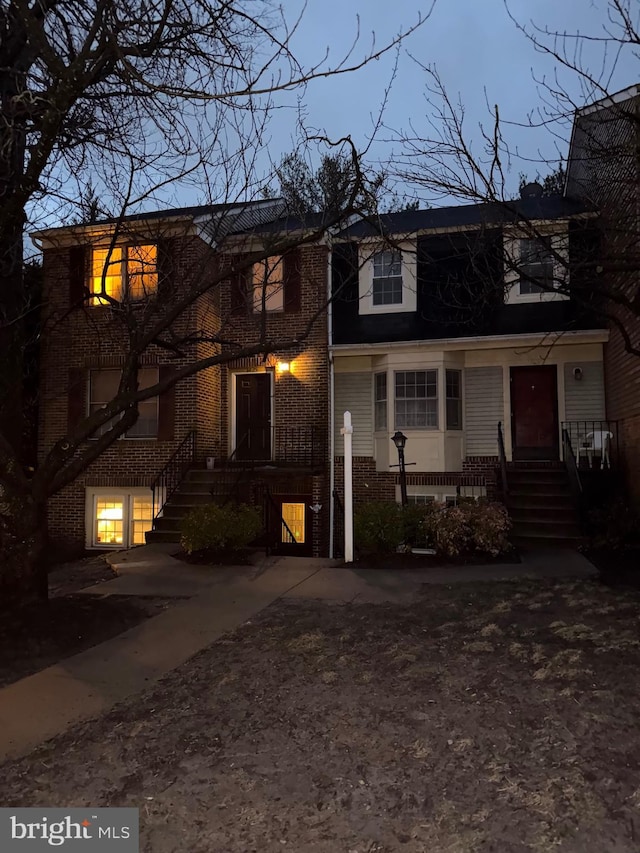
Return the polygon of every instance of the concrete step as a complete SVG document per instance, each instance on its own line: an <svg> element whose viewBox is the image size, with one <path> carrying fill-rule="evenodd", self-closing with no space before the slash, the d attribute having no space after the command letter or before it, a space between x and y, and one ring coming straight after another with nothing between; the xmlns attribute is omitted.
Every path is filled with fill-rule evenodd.
<svg viewBox="0 0 640 853"><path fill-rule="evenodd" d="M147 544L159 542L172 542L179 543L180 539L180 533L176 530L152 530L146 532L145 536Z"/></svg>
<svg viewBox="0 0 640 853"><path fill-rule="evenodd" d="M574 501L572 495L566 490L559 491L555 494L533 492L522 490L523 491L510 492L508 498L508 508L525 508L534 509L538 508L559 509L574 508Z"/></svg>
<svg viewBox="0 0 640 853"><path fill-rule="evenodd" d="M540 469L540 470L533 469L515 470L516 469L507 472L507 479L509 484L528 484L550 484L554 485L561 484L569 484L568 476L566 471L561 471Z"/></svg>
<svg viewBox="0 0 640 853"><path fill-rule="evenodd" d="M581 538L581 533L580 528L577 522L572 522L559 521L555 523L547 521L538 522L530 521L525 522L521 521L513 521L512 536L517 537L567 538Z"/></svg>
<svg viewBox="0 0 640 853"><path fill-rule="evenodd" d="M513 545L518 548L568 548L577 549L584 541L582 536L558 536L537 534L535 535L516 535L512 534L510 538Z"/></svg>
<svg viewBox="0 0 640 853"><path fill-rule="evenodd" d="M515 495L517 497L534 495L555 497L562 496L571 496L571 490L568 484L560 483L513 483L509 482L509 498Z"/></svg>
<svg viewBox="0 0 640 853"><path fill-rule="evenodd" d="M541 505L535 506L527 505L509 506L509 513L514 523L548 523L553 524L562 523L577 524L577 514L575 509L571 504L563 506L557 506Z"/></svg>

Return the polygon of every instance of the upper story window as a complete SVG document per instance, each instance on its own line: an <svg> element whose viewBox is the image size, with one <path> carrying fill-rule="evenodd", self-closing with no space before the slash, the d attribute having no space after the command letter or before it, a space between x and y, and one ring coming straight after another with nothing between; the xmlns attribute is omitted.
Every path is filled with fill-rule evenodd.
<svg viewBox="0 0 640 853"><path fill-rule="evenodd" d="M402 305L403 297L402 257L400 251L383 251L375 254L372 259L373 268L372 295L373 305Z"/></svg>
<svg viewBox="0 0 640 853"><path fill-rule="evenodd" d="M528 295L548 292L554 285L554 268L555 258L549 241L540 239L520 239L519 244L519 272L520 276L519 287L519 295Z"/></svg>
<svg viewBox="0 0 640 853"><path fill-rule="evenodd" d="M438 429L438 370L428 370L426 371L403 371L395 373L395 429Z"/></svg>
<svg viewBox="0 0 640 853"><path fill-rule="evenodd" d="M126 301L140 301L155 293L158 285L157 258L157 246L153 244L104 247L95 247L92 251L91 281L92 305L109 305L109 299L119 302Z"/></svg>
<svg viewBox="0 0 640 853"><path fill-rule="evenodd" d="M415 311L417 306L416 283L416 246L411 243L404 243L392 249L388 248L380 249L371 243L363 242L359 249L359 314L384 314Z"/></svg>
<svg viewBox="0 0 640 853"><path fill-rule="evenodd" d="M284 261L282 256L271 256L254 264L252 270L253 312L261 312L263 309L268 312L284 312Z"/></svg>
<svg viewBox="0 0 640 853"><path fill-rule="evenodd" d="M541 233L533 235L521 232L504 232L506 300L508 304L554 301L570 299L565 290L569 280L569 238L567 223L557 223L551 231L551 226L540 226Z"/></svg>
<svg viewBox="0 0 640 853"><path fill-rule="evenodd" d="M90 370L89 377L88 414L105 407L118 393L121 375L121 371L117 369ZM159 414L158 398L154 397L138 403L138 420L127 432L124 437L129 438L157 438ZM156 384L158 380L158 367L140 368L138 375L138 385L141 390ZM121 415L109 421L96 431L95 436L97 437L107 432Z"/></svg>

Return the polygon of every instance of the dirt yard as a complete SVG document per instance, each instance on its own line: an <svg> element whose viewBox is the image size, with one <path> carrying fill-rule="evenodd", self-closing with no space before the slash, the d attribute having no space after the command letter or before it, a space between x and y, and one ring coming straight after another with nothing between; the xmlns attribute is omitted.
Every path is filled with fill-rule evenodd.
<svg viewBox="0 0 640 853"><path fill-rule="evenodd" d="M640 677L639 594L588 584L517 583L428 588L413 605L331 605L315 602L281 602L193 659L146 694L124 704L101 719L84 724L0 771L0 799L5 806L139 806L145 853L241 853L283 851L321 853L442 853L556 851L576 853L637 853L640 848Z"/></svg>

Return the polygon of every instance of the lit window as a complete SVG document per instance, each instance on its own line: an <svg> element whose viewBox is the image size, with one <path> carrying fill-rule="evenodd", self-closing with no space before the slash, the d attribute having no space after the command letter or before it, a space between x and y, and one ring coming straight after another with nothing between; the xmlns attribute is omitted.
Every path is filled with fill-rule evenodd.
<svg viewBox="0 0 640 853"><path fill-rule="evenodd" d="M438 429L437 370L419 371L395 372L395 429L433 428Z"/></svg>
<svg viewBox="0 0 640 853"><path fill-rule="evenodd" d="M121 375L121 371L117 369L90 370L89 393L89 414L106 406L118 393ZM153 397L138 403L138 420L125 435L126 438L153 438L157 436L158 428L158 397ZM139 390L145 389L157 383L158 379L158 368L141 368L138 374ZM96 430L95 435L97 437L107 432L122 415L118 415Z"/></svg>
<svg viewBox="0 0 640 853"><path fill-rule="evenodd" d="M379 373L375 375L375 431L387 429L387 373Z"/></svg>
<svg viewBox="0 0 640 853"><path fill-rule="evenodd" d="M374 306L402 304L402 256L400 251L383 251L375 254L372 259L373 266L372 297Z"/></svg>
<svg viewBox="0 0 640 853"><path fill-rule="evenodd" d="M135 545L141 545L145 544L145 533L152 529L153 512L151 495L147 496L133 496L131 499L130 540L130 544Z"/></svg>
<svg viewBox="0 0 640 853"><path fill-rule="evenodd" d="M94 519L95 524L93 541L95 545L103 545L110 546L123 544L123 538L124 528L123 524L124 512L124 500L119 496L117 497L104 497L96 498Z"/></svg>
<svg viewBox="0 0 640 853"><path fill-rule="evenodd" d="M254 264L252 270L253 304L253 311L260 313L263 309L269 312L282 312L284 308L284 264L282 256L274 256L265 259Z"/></svg>
<svg viewBox="0 0 640 853"><path fill-rule="evenodd" d="M462 376L461 371L446 369L446 428L449 430L458 430L462 429Z"/></svg>
<svg viewBox="0 0 640 853"><path fill-rule="evenodd" d="M153 520L152 496L149 489L143 488L119 489L98 489L88 489L87 495L88 533L87 546L97 548L123 548L145 544L145 532L152 530Z"/></svg>
<svg viewBox="0 0 640 853"><path fill-rule="evenodd" d="M105 295L118 302L143 300L156 292L158 283L157 264L157 246L153 244L122 247L94 248L92 254L92 275L91 284L93 296L91 305L105 305L110 304Z"/></svg>
<svg viewBox="0 0 640 853"><path fill-rule="evenodd" d="M292 544L303 544L305 541L305 503L283 503L282 506L282 542Z"/></svg>
<svg viewBox="0 0 640 853"><path fill-rule="evenodd" d="M541 240L531 239L520 239L519 268L521 275L519 286L520 295L529 295L542 293L554 287L554 257L549 244Z"/></svg>

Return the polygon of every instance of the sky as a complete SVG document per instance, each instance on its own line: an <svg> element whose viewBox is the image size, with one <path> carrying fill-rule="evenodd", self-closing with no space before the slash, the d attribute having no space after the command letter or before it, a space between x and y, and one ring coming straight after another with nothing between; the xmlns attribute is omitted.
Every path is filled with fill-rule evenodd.
<svg viewBox="0 0 640 853"><path fill-rule="evenodd" d="M553 81L559 67L553 59L537 52L508 16L504 0L437 0L430 18L401 47L396 75L384 114L385 129L379 131L370 156L383 162L399 150L392 140L394 131L412 128L428 136L427 118L431 110L424 97L425 75L419 64L436 67L451 97L464 103L468 135L479 144L478 124L488 122L487 102L499 105L502 120L524 122L528 113L542 106L542 93L533 76ZM293 43L294 51L308 64L322 57L326 48L330 50L329 62L342 58L360 26L360 40L353 55L365 53L373 31L379 46L410 26L429 8L428 2L416 0L309 0ZM309 84L304 97L309 125L326 131L334 139L349 133L362 147L371 136L373 120L379 113L382 96L392 74L394 55L388 55L356 72ZM601 0L507 0L512 15L523 25L535 24L554 30L601 35L606 19L608 2ZM548 171L540 160L555 160L566 153L568 135L566 126L553 132L505 126L504 133L511 149L521 152L522 159L512 161L509 178L516 189L520 171L535 177L535 173ZM603 52L602 44L592 44L583 52L582 61L594 72L605 68L611 93L640 81L637 57ZM293 114L282 111L271 127L270 155L277 162L279 154L294 148ZM583 98L574 75L560 71L561 78L580 105ZM285 16L292 18L301 7L299 0L283 0ZM627 0L637 16L640 11L638 0Z"/></svg>

